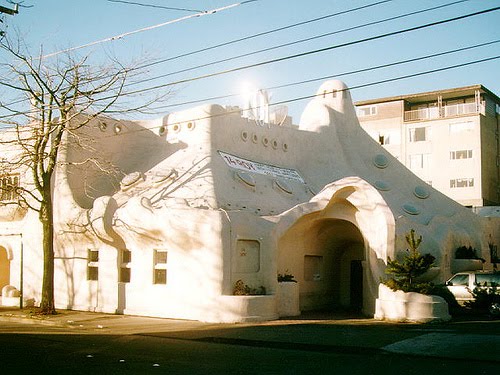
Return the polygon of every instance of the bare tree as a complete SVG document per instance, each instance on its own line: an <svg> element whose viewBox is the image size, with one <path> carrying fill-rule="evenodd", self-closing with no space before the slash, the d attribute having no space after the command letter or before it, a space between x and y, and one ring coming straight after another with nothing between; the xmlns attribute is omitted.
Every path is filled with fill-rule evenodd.
<svg viewBox="0 0 500 375"><path fill-rule="evenodd" d="M111 111L116 112L115 107L124 94L125 82L132 71L113 61L105 66L91 67L88 56L77 59L69 55L52 59L45 59L41 56L33 57L26 53L19 42L13 43L4 38L0 43L0 49L7 57L6 61L0 64L0 87L3 91L0 101L0 122L5 134L0 142L6 147L12 145L13 155L0 159L3 168L0 174L0 192L5 199L0 200L4 204L11 204L37 211L43 232L43 273L41 306L41 312L47 314L55 313L54 288L54 234L53 187L54 173L62 146L67 135L74 135L77 130L87 125L95 118ZM28 177L28 183L19 183L19 178L26 173ZM146 108L149 103L145 102L134 109Z"/></svg>

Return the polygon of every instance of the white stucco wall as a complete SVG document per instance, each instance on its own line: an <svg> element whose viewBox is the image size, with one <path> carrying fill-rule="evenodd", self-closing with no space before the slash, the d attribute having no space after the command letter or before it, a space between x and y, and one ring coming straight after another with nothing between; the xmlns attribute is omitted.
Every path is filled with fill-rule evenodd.
<svg viewBox="0 0 500 375"><path fill-rule="evenodd" d="M497 226L478 217L425 184L404 167L359 127L347 87L339 81L328 81L319 88L317 97L308 104L298 126L268 125L242 117L236 109L207 105L168 115L156 120L137 122L99 118L66 141L55 180L56 258L56 303L59 308L65 308L214 321L237 321L273 319L279 315L276 297L278 272L291 271L299 281L300 308L318 309L327 296L329 307L349 306L362 293L362 310L367 314L374 314L379 280L383 276L387 259L405 250L404 235L413 227L424 239L420 251L431 252L437 259L436 281L449 277L454 248L463 245L473 245L487 258L488 241L500 242ZM16 225L25 242L29 267L25 269L26 290L39 300L41 280L40 233L34 214L0 222L0 246L8 242L6 225ZM167 283L163 285L153 284L155 250L167 251ZM266 296L233 296L233 287L239 279L253 289L265 287ZM88 250L99 250L99 280L87 280ZM130 251L130 282L119 282L120 252ZM324 272L314 280L307 279L316 272L305 263L318 261ZM14 250L10 276L15 286L19 264ZM353 261L359 268L359 290L354 288Z"/></svg>

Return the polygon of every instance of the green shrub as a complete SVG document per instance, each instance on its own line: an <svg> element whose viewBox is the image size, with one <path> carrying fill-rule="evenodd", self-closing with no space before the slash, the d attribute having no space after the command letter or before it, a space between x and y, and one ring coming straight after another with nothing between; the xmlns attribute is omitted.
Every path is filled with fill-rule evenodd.
<svg viewBox="0 0 500 375"><path fill-rule="evenodd" d="M465 302L465 305L470 308L476 310L483 310L487 309L494 303L500 303L500 290L498 287L498 285L493 283L490 287L479 285L473 289L472 293L474 300Z"/></svg>
<svg viewBox="0 0 500 375"><path fill-rule="evenodd" d="M409 247L402 261L388 259L387 267L385 272L394 276L383 283L393 290L401 290L405 292L415 292L425 294L430 294L433 289L433 284L417 281L418 276L423 275L434 263L435 257L429 253L423 255L417 250L422 241L422 236L415 238L415 230L411 229L409 233L405 237Z"/></svg>
<svg viewBox="0 0 500 375"><path fill-rule="evenodd" d="M247 285L246 285L241 279L236 281L233 291L233 294L238 296L249 295L266 295L266 289L263 285L257 288L252 288Z"/></svg>
<svg viewBox="0 0 500 375"><path fill-rule="evenodd" d="M277 278L278 282L298 282L294 279L294 275L290 274L288 270L286 270L285 273L281 274L282 273L278 273Z"/></svg>

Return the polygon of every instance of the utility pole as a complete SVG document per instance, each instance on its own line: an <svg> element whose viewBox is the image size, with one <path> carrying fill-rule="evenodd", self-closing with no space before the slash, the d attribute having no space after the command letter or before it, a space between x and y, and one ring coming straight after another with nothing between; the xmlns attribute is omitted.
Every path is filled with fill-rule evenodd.
<svg viewBox="0 0 500 375"><path fill-rule="evenodd" d="M14 15L19 13L18 10L19 6L18 4L14 4L14 9L8 8L1 6L0 7L0 14L3 13L11 15ZM2 30L0 30L0 37L3 37L5 34L6 33ZM3 23L3 21L4 20L0 19L0 23Z"/></svg>
<svg viewBox="0 0 500 375"><path fill-rule="evenodd" d="M7 8L2 6L0 6L0 13L5 13L11 15L19 14L18 13L18 4L14 4L14 9Z"/></svg>

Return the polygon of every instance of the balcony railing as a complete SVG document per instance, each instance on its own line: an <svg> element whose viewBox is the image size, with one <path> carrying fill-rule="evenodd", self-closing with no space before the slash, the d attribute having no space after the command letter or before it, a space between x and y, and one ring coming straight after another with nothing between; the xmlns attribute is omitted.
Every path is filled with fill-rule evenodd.
<svg viewBox="0 0 500 375"><path fill-rule="evenodd" d="M478 109L475 103L464 103L458 104L445 106L441 107L441 111L436 107L426 108L408 111L404 111L404 121L410 121L429 120L441 118L451 117L470 114L485 114L485 104L482 102Z"/></svg>

